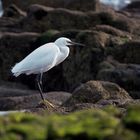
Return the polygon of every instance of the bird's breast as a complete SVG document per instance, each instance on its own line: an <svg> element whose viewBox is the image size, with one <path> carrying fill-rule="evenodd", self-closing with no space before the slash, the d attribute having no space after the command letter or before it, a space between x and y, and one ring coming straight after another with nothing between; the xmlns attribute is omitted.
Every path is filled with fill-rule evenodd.
<svg viewBox="0 0 140 140"><path fill-rule="evenodd" d="M57 57L56 65L60 64L62 62L68 57L69 53L69 48L67 47L63 48L60 48L60 51Z"/></svg>

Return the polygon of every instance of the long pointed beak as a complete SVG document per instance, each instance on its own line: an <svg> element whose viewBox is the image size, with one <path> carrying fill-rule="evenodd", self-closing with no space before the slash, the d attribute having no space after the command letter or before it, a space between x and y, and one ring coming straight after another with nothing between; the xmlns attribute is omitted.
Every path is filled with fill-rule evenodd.
<svg viewBox="0 0 140 140"><path fill-rule="evenodd" d="M86 45L79 43L73 42L69 42L72 44L70 45L75 45L84 47Z"/></svg>

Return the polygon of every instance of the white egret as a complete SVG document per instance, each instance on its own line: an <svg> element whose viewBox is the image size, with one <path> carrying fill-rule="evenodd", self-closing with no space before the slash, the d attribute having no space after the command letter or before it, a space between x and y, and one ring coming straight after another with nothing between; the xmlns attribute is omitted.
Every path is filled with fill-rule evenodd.
<svg viewBox="0 0 140 140"><path fill-rule="evenodd" d="M37 74L37 83L40 93L41 97L43 101L45 100L43 96L42 85L42 77L44 72L46 72L55 66L59 64L65 60L68 56L70 51L68 46L71 45L84 45L82 44L73 42L69 39L64 37L60 37L54 42L48 43L43 45L36 49L26 57L20 62L15 65L12 69L11 72L12 70L13 75L17 77L18 76L21 74L25 74L28 75L33 74ZM54 107L50 102L46 100L49 105L53 107Z"/></svg>

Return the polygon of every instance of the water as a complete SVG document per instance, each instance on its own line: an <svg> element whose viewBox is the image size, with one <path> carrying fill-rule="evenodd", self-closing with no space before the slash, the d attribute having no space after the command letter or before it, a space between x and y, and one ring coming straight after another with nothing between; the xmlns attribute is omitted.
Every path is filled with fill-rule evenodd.
<svg viewBox="0 0 140 140"><path fill-rule="evenodd" d="M1 0L0 1L0 18L3 14L3 11L2 4Z"/></svg>
<svg viewBox="0 0 140 140"><path fill-rule="evenodd" d="M0 111L0 116L6 115L10 113L7 111Z"/></svg>
<svg viewBox="0 0 140 140"><path fill-rule="evenodd" d="M100 0L100 2L106 5L108 5L112 7L117 10L119 10L123 8L132 2L130 1L132 0Z"/></svg>
<svg viewBox="0 0 140 140"><path fill-rule="evenodd" d="M28 110L17 110L13 111L0 111L0 116L7 115L13 113L22 112L26 112Z"/></svg>

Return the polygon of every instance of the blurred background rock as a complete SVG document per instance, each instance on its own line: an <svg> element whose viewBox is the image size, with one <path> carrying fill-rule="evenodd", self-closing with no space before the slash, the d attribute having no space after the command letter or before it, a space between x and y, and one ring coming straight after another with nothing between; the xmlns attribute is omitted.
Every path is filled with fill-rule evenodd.
<svg viewBox="0 0 140 140"><path fill-rule="evenodd" d="M124 88L133 99L140 99L140 40L140 36L139 1L122 1L111 1L107 4L110 1L88 0L39 0L41 1L33 0L23 1L15 0L11 1L7 0L2 1L4 11L3 15L0 19L0 68L1 92L4 92L6 97L9 96L10 89L13 97L18 95L17 92L23 93L20 91L29 89L35 90L36 88L34 75L27 76L23 75L17 78L13 77L10 71L12 66L17 62L21 60L32 51L41 45L48 42L53 41L60 36L64 36L86 45L86 47L80 48L76 46L72 48L69 56L66 61L45 74L43 79L44 83L44 91L64 91L72 93L77 87L90 80L103 81L108 81L117 84L117 87ZM32 94L36 91L26 93ZM114 6L114 2L118 4ZM112 91L115 89L113 85ZM23 95L27 95L24 91ZM17 90L12 90L13 89L19 89Z"/></svg>

